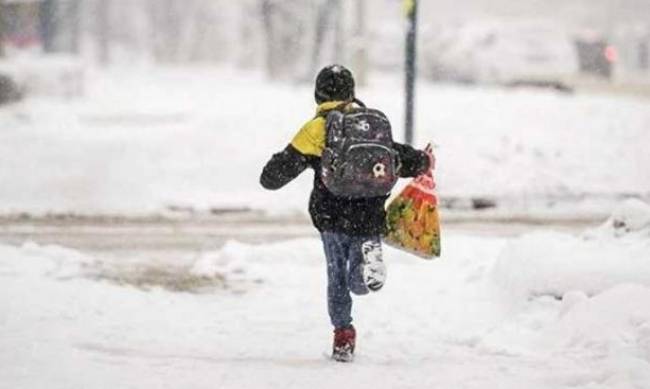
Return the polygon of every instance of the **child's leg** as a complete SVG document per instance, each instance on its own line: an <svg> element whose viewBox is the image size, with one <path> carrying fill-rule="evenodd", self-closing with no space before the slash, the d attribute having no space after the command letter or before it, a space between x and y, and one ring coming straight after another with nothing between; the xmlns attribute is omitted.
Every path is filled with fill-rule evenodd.
<svg viewBox="0 0 650 389"><path fill-rule="evenodd" d="M352 302L348 287L348 257L347 259L348 251L349 239L346 235L329 232L323 232L321 236L324 246L327 263L328 286L327 290L328 296L328 311L332 325L336 328L341 328L350 327L352 320L351 314Z"/></svg>
<svg viewBox="0 0 650 389"><path fill-rule="evenodd" d="M348 254L350 262L349 283L349 287L352 292L358 295L368 294L369 290L375 291L379 290L383 286L386 276L386 269L383 262L382 253L381 241L379 236L371 236L367 237L357 237L353 238L348 250Z"/></svg>

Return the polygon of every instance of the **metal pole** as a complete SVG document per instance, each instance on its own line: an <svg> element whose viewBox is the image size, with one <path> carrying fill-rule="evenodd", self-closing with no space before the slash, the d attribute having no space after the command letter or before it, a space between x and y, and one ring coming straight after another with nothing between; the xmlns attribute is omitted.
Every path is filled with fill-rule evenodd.
<svg viewBox="0 0 650 389"><path fill-rule="evenodd" d="M46 53L51 53L55 51L55 36L57 32L56 18L57 4L56 0L46 0L39 4L39 10L40 34L42 42L43 51Z"/></svg>
<svg viewBox="0 0 650 389"><path fill-rule="evenodd" d="M67 21L70 25L69 38L69 45L68 49L74 54L79 54L80 48L80 36L81 32L80 25L81 23L80 18L80 14L81 0L72 0L69 2L68 15Z"/></svg>
<svg viewBox="0 0 650 389"><path fill-rule="evenodd" d="M405 142L412 145L414 136L414 114L415 92L416 66L416 48L417 16L417 0L405 0L405 5L408 22L408 26L406 40L406 61L405 65L406 77L406 101L405 124Z"/></svg>
<svg viewBox="0 0 650 389"><path fill-rule="evenodd" d="M111 59L110 56L111 52L110 45L110 30L111 26L110 15L110 0L100 0L97 4L96 14L97 20L97 37L98 55L99 63L103 66L108 65Z"/></svg>
<svg viewBox="0 0 650 389"><path fill-rule="evenodd" d="M354 60L354 64L355 76L357 85L365 86L367 82L367 76L368 66L366 44L366 0L357 0L356 9L355 37Z"/></svg>

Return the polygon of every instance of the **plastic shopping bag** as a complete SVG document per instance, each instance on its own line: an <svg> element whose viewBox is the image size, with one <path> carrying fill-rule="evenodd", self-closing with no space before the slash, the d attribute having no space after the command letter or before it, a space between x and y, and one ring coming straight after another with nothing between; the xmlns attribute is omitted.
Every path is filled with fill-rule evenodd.
<svg viewBox="0 0 650 389"><path fill-rule="evenodd" d="M440 223L438 211L438 198L435 192L435 183L432 170L413 179L398 196L391 201L387 208L387 234L383 240L388 244L427 259L431 259L440 256ZM427 151L431 151L431 147L427 145Z"/></svg>

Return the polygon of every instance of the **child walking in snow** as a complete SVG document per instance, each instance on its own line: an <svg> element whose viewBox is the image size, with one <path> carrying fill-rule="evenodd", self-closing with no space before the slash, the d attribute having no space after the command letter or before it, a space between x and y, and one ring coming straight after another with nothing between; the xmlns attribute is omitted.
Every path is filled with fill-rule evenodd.
<svg viewBox="0 0 650 389"><path fill-rule="evenodd" d="M329 317L334 328L333 359L345 362L352 360L355 347L356 331L352 324L352 294L363 295L382 289L386 275L386 269L382 259L381 236L385 232L386 218L384 206L389 194L360 197L336 196L328 189L323 176L323 156L330 129L328 115L333 112L354 112L365 109L365 105L355 97L355 84L351 71L340 65L330 65L321 70L316 78L315 97L317 105L316 116L304 125L285 149L273 155L264 168L259 181L265 189L276 190L284 186L310 166L314 171L314 181L309 204L309 212L315 228L320 232L327 262L328 287L327 292ZM390 140L392 151L397 160L395 173L400 177L415 177L429 170L434 160L430 154ZM380 177L387 174L383 164L374 164L374 175Z"/></svg>

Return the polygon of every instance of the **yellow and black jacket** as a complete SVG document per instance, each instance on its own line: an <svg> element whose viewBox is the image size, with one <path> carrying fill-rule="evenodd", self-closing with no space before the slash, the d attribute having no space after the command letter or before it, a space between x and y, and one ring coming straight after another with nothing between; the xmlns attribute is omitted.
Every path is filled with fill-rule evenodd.
<svg viewBox="0 0 650 389"><path fill-rule="evenodd" d="M388 196L358 199L352 199L334 196L323 184L320 174L321 155L325 146L326 133L325 118L328 112L334 109L347 109L341 101L330 101L318 106L316 116L305 124L299 131L288 146L282 151L273 155L264 168L260 178L261 185L266 189L275 190L282 187L295 178L309 166L314 170L314 184L309 203L309 210L314 226L320 231L338 232L354 236L367 236L385 233L385 214L384 205ZM401 164L399 177L414 177L428 170L429 159L426 154L407 145L394 142L393 147L398 153Z"/></svg>

